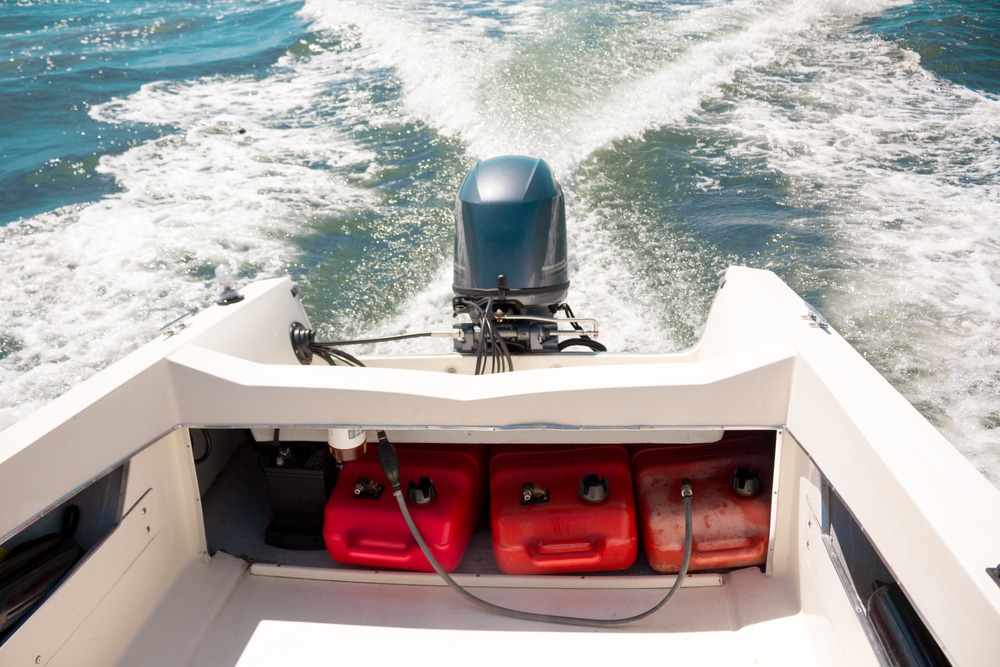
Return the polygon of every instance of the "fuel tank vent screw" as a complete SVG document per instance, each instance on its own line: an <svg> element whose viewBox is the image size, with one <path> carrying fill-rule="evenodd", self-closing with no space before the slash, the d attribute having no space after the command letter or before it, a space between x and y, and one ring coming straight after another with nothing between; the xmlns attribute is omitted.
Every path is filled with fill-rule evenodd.
<svg viewBox="0 0 1000 667"><path fill-rule="evenodd" d="M549 489L540 485L529 482L525 482L522 486L521 505L527 505L545 503L549 502Z"/></svg>
<svg viewBox="0 0 1000 667"><path fill-rule="evenodd" d="M608 496L609 489L606 477L601 477L595 473L591 473L581 478L579 485L579 497L586 502L593 503L603 502Z"/></svg>
<svg viewBox="0 0 1000 667"><path fill-rule="evenodd" d="M436 496L436 489L432 480L426 476L421 476L418 481L410 480L408 484L407 495L409 501L417 505L422 505L430 503Z"/></svg>
<svg viewBox="0 0 1000 667"><path fill-rule="evenodd" d="M749 497L758 495L762 492L763 484L759 469L749 466L740 466L734 470L731 480L731 488L737 495Z"/></svg>
<svg viewBox="0 0 1000 667"><path fill-rule="evenodd" d="M353 493L355 498L370 500L376 500L380 498L385 486L364 476L357 477Z"/></svg>

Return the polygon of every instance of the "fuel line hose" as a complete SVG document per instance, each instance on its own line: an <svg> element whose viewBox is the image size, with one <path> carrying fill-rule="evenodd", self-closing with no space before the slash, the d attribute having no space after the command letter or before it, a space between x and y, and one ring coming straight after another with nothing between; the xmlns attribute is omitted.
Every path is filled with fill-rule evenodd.
<svg viewBox="0 0 1000 667"><path fill-rule="evenodd" d="M687 574L693 549L692 530L692 487L689 479L684 479L681 486L681 494L684 502L685 518L685 535L683 556L680 569L673 584L662 600L646 611L629 617L606 619L596 619L554 615L517 610L497 605L475 596L460 585L441 567L422 537L412 518L403 496L400 479L400 461L394 446L390 443L384 431L378 431L379 448L378 452L381 468L391 487L407 526L422 552L436 573L457 593L471 603L492 612L517 619L588 627L621 627L648 618L667 605L680 588Z"/></svg>

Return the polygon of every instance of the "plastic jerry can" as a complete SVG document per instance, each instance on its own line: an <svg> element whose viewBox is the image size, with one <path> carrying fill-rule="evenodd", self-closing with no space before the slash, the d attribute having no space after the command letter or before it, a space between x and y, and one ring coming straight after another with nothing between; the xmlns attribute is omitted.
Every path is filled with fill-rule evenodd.
<svg viewBox="0 0 1000 667"><path fill-rule="evenodd" d="M621 570L633 565L638 549L634 496L628 450L622 445L560 446L540 446L494 447L490 464L490 508L493 550L498 569L507 574L538 574Z"/></svg>
<svg viewBox="0 0 1000 667"><path fill-rule="evenodd" d="M684 445L632 446L632 458L637 496L640 529L647 559L652 569L665 573L677 573L682 563L685 527L684 508L679 486L686 477L692 483L693 547L689 571L730 569L765 564L768 550L775 448L775 432L750 432L730 434L717 443Z"/></svg>
<svg viewBox="0 0 1000 667"><path fill-rule="evenodd" d="M400 461L402 487L411 516L432 553L446 571L453 571L461 562L483 508L488 450L487 446L396 445ZM393 493L380 468L376 448L369 447L369 451L356 461L345 463L338 481L326 504L324 515L323 537L330 556L339 563L390 569L432 572L432 568L409 531Z"/></svg>

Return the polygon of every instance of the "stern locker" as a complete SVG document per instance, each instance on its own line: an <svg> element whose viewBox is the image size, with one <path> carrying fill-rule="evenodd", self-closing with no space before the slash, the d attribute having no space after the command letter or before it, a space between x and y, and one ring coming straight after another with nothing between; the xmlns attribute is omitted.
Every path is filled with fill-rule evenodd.
<svg viewBox="0 0 1000 667"><path fill-rule="evenodd" d="M769 540L770 506L774 460L774 432L732 432L716 443L684 445L525 445L488 447L484 445L398 445L404 486L427 476L435 485L436 497L422 505L408 502L415 521L444 569L452 572L460 563L484 507L489 503L493 552L499 570L510 575L624 570L634 564L640 542L648 565L658 572L677 573L683 554L684 518L679 486L684 477L692 480L694 526L691 571L728 569L765 564ZM374 451L359 460L346 464L326 507L323 535L330 555L340 563L427 572L432 569L410 536L389 488L377 498L357 498L353 489L361 477L386 485ZM521 501L527 489L549 496ZM734 491L733 475L741 474Z"/></svg>

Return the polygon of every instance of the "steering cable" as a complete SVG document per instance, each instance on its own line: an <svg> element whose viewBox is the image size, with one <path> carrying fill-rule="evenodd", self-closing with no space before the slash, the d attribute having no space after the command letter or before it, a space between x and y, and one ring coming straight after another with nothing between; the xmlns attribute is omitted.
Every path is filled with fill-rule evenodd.
<svg viewBox="0 0 1000 667"><path fill-rule="evenodd" d="M400 462L395 448L389 441L384 431L378 431L379 448L378 453L382 471L390 484L407 526L422 552L436 573L457 593L470 602L489 611L517 619L589 627L620 627L647 618L666 606L680 588L687 574L693 549L692 530L692 489L690 480L684 478L681 488L685 512L685 536L683 556L680 569L672 586L661 601L646 611L629 617L610 619L594 619L536 613L512 609L491 603L475 596L460 585L441 567L422 537L411 516L402 493L400 478Z"/></svg>

